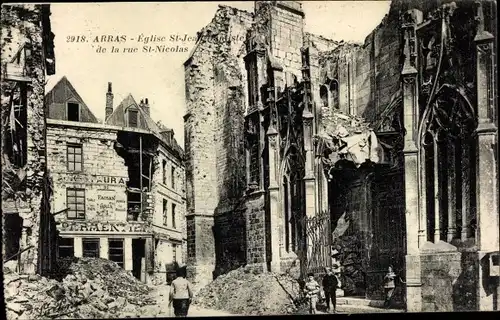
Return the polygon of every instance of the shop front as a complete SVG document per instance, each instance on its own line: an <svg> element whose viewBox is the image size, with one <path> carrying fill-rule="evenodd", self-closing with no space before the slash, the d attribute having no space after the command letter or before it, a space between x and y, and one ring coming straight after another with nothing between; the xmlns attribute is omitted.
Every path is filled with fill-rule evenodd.
<svg viewBox="0 0 500 320"><path fill-rule="evenodd" d="M100 222L78 221L66 221L61 223L58 227L60 235L58 250L58 254L60 258L69 257L90 257L107 259L115 262L127 271L130 271L137 278L144 282L148 281L152 263L148 257L153 257L152 251L153 235L145 223L133 222Z"/></svg>

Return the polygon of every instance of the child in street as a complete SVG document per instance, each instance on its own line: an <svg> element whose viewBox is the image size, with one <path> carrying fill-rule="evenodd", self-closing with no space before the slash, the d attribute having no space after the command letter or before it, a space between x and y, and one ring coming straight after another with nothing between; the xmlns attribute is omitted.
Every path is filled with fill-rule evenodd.
<svg viewBox="0 0 500 320"><path fill-rule="evenodd" d="M314 274L312 273L308 273L308 279L305 284L304 288L304 292L309 303L309 313L312 314L316 314L316 307L320 290L320 286L318 282L314 279Z"/></svg>

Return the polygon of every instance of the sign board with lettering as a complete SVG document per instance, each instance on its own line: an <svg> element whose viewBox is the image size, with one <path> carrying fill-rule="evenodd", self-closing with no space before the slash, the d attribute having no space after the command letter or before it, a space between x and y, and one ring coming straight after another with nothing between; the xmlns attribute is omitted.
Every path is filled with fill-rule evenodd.
<svg viewBox="0 0 500 320"><path fill-rule="evenodd" d="M95 232L97 233L118 234L147 233L151 233L148 227L145 223L117 222L100 222L78 221L63 221L58 227L59 231L64 232L87 233L91 233Z"/></svg>
<svg viewBox="0 0 500 320"><path fill-rule="evenodd" d="M96 201L97 205L97 212L99 212L99 215L103 216L107 216L109 217L114 216L116 205L116 191L114 190L97 190L97 197Z"/></svg>
<svg viewBox="0 0 500 320"><path fill-rule="evenodd" d="M115 176L99 175L75 174L68 174L61 177L64 182L78 183L87 184L98 184L119 185L125 185L128 180L128 177Z"/></svg>

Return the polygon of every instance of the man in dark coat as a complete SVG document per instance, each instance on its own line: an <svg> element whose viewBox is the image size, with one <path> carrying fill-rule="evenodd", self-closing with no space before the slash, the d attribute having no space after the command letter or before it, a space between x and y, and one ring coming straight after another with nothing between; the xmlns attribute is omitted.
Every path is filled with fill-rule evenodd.
<svg viewBox="0 0 500 320"><path fill-rule="evenodd" d="M333 309L333 312L336 312L336 290L338 286L338 280L337 276L333 273L332 269L327 267L326 270L326 274L323 279L322 284L325 295L327 309L330 310L330 300L331 300Z"/></svg>

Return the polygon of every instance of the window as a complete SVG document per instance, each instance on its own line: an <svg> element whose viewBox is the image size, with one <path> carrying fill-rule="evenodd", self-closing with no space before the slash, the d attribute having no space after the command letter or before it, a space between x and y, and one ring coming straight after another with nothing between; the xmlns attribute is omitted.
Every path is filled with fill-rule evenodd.
<svg viewBox="0 0 500 320"><path fill-rule="evenodd" d="M128 125L131 127L138 127L138 111L136 110L128 110Z"/></svg>
<svg viewBox="0 0 500 320"><path fill-rule="evenodd" d="M163 160L162 165L162 173L163 175L162 180L163 184L166 184L167 182L167 164L166 160Z"/></svg>
<svg viewBox="0 0 500 320"><path fill-rule="evenodd" d="M176 204L172 203L172 227L175 228L176 228Z"/></svg>
<svg viewBox="0 0 500 320"><path fill-rule="evenodd" d="M248 119L246 136L247 142L247 150L248 154L247 159L247 172L249 181L246 183L255 185L260 187L260 162L261 160L259 143L260 145L260 126L258 116L258 114L254 114Z"/></svg>
<svg viewBox="0 0 500 320"><path fill-rule="evenodd" d="M172 261L174 262L177 262L177 246L176 244L172 244L172 259L173 257Z"/></svg>
<svg viewBox="0 0 500 320"><path fill-rule="evenodd" d="M108 242L108 259L117 263L120 267L124 268L124 240L122 239L109 239Z"/></svg>
<svg viewBox="0 0 500 320"><path fill-rule="evenodd" d="M67 149L67 167L69 171L82 171L83 167L82 150L82 146L80 145L72 144L68 144Z"/></svg>
<svg viewBox="0 0 500 320"><path fill-rule="evenodd" d="M58 253L58 257L61 258L70 257L74 257L74 239L72 238L59 238Z"/></svg>
<svg viewBox="0 0 500 320"><path fill-rule="evenodd" d="M163 200L163 225L167 226L168 224L168 201L164 199Z"/></svg>
<svg viewBox="0 0 500 320"><path fill-rule="evenodd" d="M424 120L426 125L420 137L421 141L420 156L423 163L422 177L423 195L425 199L427 241L445 241L475 239L476 233L476 166L472 165L477 162L477 145L473 134L477 126L472 106L453 90L445 87L437 94L434 104L428 107Z"/></svg>
<svg viewBox="0 0 500 320"><path fill-rule="evenodd" d="M85 219L85 189L69 188L67 191L67 205L68 209L67 214L68 219Z"/></svg>
<svg viewBox="0 0 500 320"><path fill-rule="evenodd" d="M340 108L339 99L339 91L338 84L337 80L333 80L330 84L330 88L332 104L335 109L339 109Z"/></svg>
<svg viewBox="0 0 500 320"><path fill-rule="evenodd" d="M77 103L68 103L67 106L67 120L70 121L80 121L80 111L79 104Z"/></svg>
<svg viewBox="0 0 500 320"><path fill-rule="evenodd" d="M83 258L84 257L88 257L99 258L100 254L99 255L100 247L100 243L99 239L82 239Z"/></svg>
<svg viewBox="0 0 500 320"><path fill-rule="evenodd" d="M175 168L173 165L171 168L171 185L174 190L175 188Z"/></svg>
<svg viewBox="0 0 500 320"><path fill-rule="evenodd" d="M329 106L329 103L328 98L329 100L328 94L328 90L326 86L324 85L323 84L320 88L320 96L322 103L322 107L326 107L325 108Z"/></svg>
<svg viewBox="0 0 500 320"><path fill-rule="evenodd" d="M4 149L11 163L17 167L23 167L27 161L27 91L26 84L22 83L17 83L10 93L10 110L6 111L8 117L3 124L4 128L2 132L6 137L3 139Z"/></svg>

